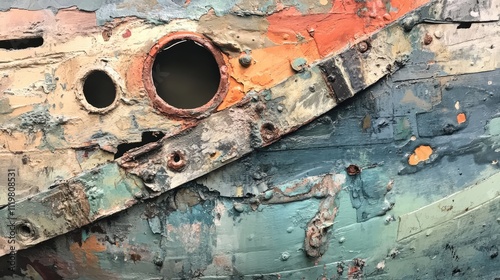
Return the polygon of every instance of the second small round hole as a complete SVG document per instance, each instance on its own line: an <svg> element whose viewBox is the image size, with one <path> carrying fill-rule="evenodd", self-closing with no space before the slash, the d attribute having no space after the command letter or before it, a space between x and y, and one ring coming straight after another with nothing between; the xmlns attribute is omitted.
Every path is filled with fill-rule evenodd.
<svg viewBox="0 0 500 280"><path fill-rule="evenodd" d="M83 84L83 93L86 101L92 106L99 108L105 108L113 104L116 98L116 86L114 82L109 75L105 72L101 70L94 70L85 77Z"/></svg>

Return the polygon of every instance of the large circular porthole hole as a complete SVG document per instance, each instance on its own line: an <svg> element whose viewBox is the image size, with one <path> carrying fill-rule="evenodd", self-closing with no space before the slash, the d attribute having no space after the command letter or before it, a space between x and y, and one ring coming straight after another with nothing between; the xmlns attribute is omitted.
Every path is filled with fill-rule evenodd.
<svg viewBox="0 0 500 280"><path fill-rule="evenodd" d="M92 70L85 78L83 84L83 92L85 100L92 106L98 108L105 108L113 104L117 96L116 87L115 83L107 73L101 70Z"/></svg>
<svg viewBox="0 0 500 280"><path fill-rule="evenodd" d="M212 52L198 42L188 39L182 39L169 41L157 54L154 60L152 71L152 76L157 95L170 106L180 109L193 109L207 104L218 92L221 76L218 64Z"/></svg>

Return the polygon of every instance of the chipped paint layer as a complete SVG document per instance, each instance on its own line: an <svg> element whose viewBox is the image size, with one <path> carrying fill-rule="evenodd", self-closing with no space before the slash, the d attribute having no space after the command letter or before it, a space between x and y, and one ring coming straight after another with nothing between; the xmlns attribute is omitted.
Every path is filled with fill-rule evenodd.
<svg viewBox="0 0 500 280"><path fill-rule="evenodd" d="M222 2L125 0L101 2L41 1L16 1L0 4L1 16L0 40L42 35L44 45L15 51L0 48L0 171L16 168L18 250L14 271L9 272L8 227L2 227L0 244L6 255L0 259L0 274L2 278L65 279L131 278L200 279L361 279L491 279L498 277L499 203L497 186L500 134L498 69L499 1L342 1ZM228 76L227 95L216 108L194 118L167 116L153 108L142 81L145 56L161 37L179 31L194 32L212 42L223 58ZM82 100L82 78L95 67L107 72L116 84L116 102L102 110L88 107ZM8 190L0 187L0 214L9 216Z"/></svg>

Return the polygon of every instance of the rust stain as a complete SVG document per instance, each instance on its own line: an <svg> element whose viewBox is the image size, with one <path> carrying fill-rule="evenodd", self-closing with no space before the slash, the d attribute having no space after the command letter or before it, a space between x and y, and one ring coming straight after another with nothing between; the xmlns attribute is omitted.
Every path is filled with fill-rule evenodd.
<svg viewBox="0 0 500 280"><path fill-rule="evenodd" d="M426 33L428 34L425 34L423 42L424 42L424 45L428 45L432 43L433 38L430 34Z"/></svg>
<svg viewBox="0 0 500 280"><path fill-rule="evenodd" d="M138 261L141 261L142 257L142 256L136 253L131 253L130 256L130 258L134 263Z"/></svg>
<svg viewBox="0 0 500 280"><path fill-rule="evenodd" d="M361 173L361 169L356 165L351 164L351 165L348 166L346 170L347 170L348 175L353 176Z"/></svg>
<svg viewBox="0 0 500 280"><path fill-rule="evenodd" d="M394 21L410 11L429 2L428 0L418 0L414 1L396 0L390 1L390 6L389 10L384 3L387 1L373 0L362 2L351 0L344 1L335 1L331 10L328 14L313 14L303 15L295 8L290 8L273 14L267 18L269 22L268 36L274 43L281 44L295 42L299 42L305 40L314 40L317 46L319 54L323 57L335 51L337 51L345 47L346 43L352 43L359 38L370 34ZM314 38L308 33L309 29L315 29Z"/></svg>
<svg viewBox="0 0 500 280"><path fill-rule="evenodd" d="M457 116L457 120L458 124L462 124L462 123L466 122L466 117L465 113L459 113Z"/></svg>
<svg viewBox="0 0 500 280"><path fill-rule="evenodd" d="M367 131L370 127L371 129L371 117L368 113L367 116L366 114L362 121L362 129L363 131Z"/></svg>
<svg viewBox="0 0 500 280"><path fill-rule="evenodd" d="M417 147L412 155L411 154L407 162L411 165L416 165L421 162L424 161L428 160L433 152L432 148L429 146L423 145L418 147Z"/></svg>
<svg viewBox="0 0 500 280"><path fill-rule="evenodd" d="M77 263L83 267L89 267L98 268L98 258L94 253L106 251L106 246L99 242L95 235L91 235L82 243L81 248L77 242L70 245L70 250L73 254Z"/></svg>
<svg viewBox="0 0 500 280"><path fill-rule="evenodd" d="M131 32L130 29L127 29L122 35L123 38L129 38L131 36Z"/></svg>

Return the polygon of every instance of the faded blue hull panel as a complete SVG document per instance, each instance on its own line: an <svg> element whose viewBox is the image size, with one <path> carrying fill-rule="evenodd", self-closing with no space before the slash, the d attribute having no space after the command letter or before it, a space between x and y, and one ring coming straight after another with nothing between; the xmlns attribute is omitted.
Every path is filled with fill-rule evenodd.
<svg viewBox="0 0 500 280"><path fill-rule="evenodd" d="M495 117L499 112L500 87L497 83L487 86L488 82L499 78L500 71L466 75L442 85L438 79L396 82L389 79L380 83L279 142L217 171L212 175L151 201L92 225L18 253L20 266L29 265L47 279L68 278L93 279L99 278L144 279L163 277L167 279L278 279L345 278L356 257L364 260L363 275L369 279L492 279L499 276L500 260L498 253L500 241L499 199L494 199L454 219L450 219L398 242L398 217L466 188L497 173L499 169L492 162L499 156L495 146L500 139L500 135L494 132ZM325 254L317 261L308 258L303 251L305 227L318 210L320 199L314 198L282 204L252 206L252 198L230 198L208 190L203 184L229 192L241 183L247 188L263 188L259 184L276 185L296 179L333 172L345 175L346 181L337 199L338 211ZM402 134L430 133L430 124L418 122L427 114L433 114L436 125L447 125L439 109L447 104L454 104L459 99L469 118L468 126L450 135L433 135L418 143L394 140ZM401 158L419 144L429 144L438 152L431 162L409 169ZM439 95L441 102L425 111L416 104L402 104L398 101L408 91L430 93L420 96L421 102L433 103ZM92 236L105 245L102 251L89 248L76 259L69 247L76 242L84 245ZM343 171L349 163L364 167L358 177L352 178ZM386 197L377 194L376 188L384 188L392 179L394 184ZM394 207L385 213L381 211L385 200L395 202ZM362 132L363 119L372 115L371 127ZM401 130L400 119L406 119L410 125ZM98 269L90 262L89 257L96 258ZM242 203L242 209L233 207L233 203ZM437 207L436 212L447 211Z"/></svg>
<svg viewBox="0 0 500 280"><path fill-rule="evenodd" d="M9 271L9 256L0 257L0 278L6 279L352 279L500 279L500 95L500 70L496 65L481 71L472 68L478 61L484 64L484 58L475 60L475 53L492 52L491 61L497 61L500 44L498 21L471 24L494 30L490 49L474 50L475 43L463 42L463 53L453 52L449 61L424 47L419 35L436 26L432 23L421 23L406 33L415 45L406 65L303 127L272 144L155 198L136 204L121 212L18 252L15 272ZM457 28L457 37L470 35L466 27ZM485 38L472 38L471 42L489 40ZM87 9L96 10L93 0ZM443 35L432 33L435 41ZM456 56L464 59L453 65Z"/></svg>

